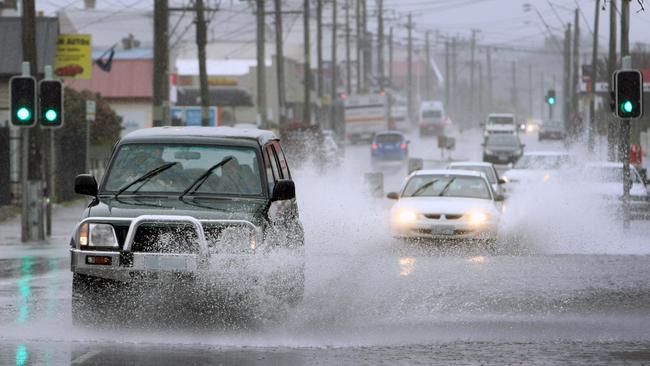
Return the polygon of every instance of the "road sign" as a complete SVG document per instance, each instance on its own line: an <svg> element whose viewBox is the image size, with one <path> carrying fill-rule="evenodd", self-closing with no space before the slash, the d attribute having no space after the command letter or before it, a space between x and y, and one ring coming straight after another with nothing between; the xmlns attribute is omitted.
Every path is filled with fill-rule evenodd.
<svg viewBox="0 0 650 366"><path fill-rule="evenodd" d="M86 101L86 120L89 121L95 121L96 115L96 102L91 100L87 100L89 101Z"/></svg>
<svg viewBox="0 0 650 366"><path fill-rule="evenodd" d="M91 43L91 36L82 34L62 34L58 36L54 72L57 77L69 79L90 79L92 70Z"/></svg>

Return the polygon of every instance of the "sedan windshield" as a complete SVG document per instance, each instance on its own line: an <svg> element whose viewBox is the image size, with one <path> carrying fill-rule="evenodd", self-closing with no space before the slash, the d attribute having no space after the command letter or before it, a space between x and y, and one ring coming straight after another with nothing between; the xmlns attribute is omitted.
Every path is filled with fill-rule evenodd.
<svg viewBox="0 0 650 366"><path fill-rule="evenodd" d="M477 198L482 199L491 199L490 191L484 179L479 177L465 176L445 176L423 175L416 175L409 180L401 197L433 197L438 196L451 197Z"/></svg>
<svg viewBox="0 0 650 366"><path fill-rule="evenodd" d="M123 194L182 194L188 187L217 163L226 160L227 162L210 173L194 194L199 195L246 195L257 196L262 194L261 180L258 165L258 158L254 148L245 147L206 145L162 144L128 144L120 147L107 175L104 187L104 193L115 193L124 189ZM149 179L128 186L148 172L162 166L170 166Z"/></svg>
<svg viewBox="0 0 650 366"><path fill-rule="evenodd" d="M400 134L381 134L376 136L376 142L382 144L394 144L401 143L404 137Z"/></svg>
<svg viewBox="0 0 650 366"><path fill-rule="evenodd" d="M503 125L513 125L514 121L512 117L489 117L488 122L488 124Z"/></svg>
<svg viewBox="0 0 650 366"><path fill-rule="evenodd" d="M497 184L497 178L494 172L494 170L492 166L478 165L473 166L467 165L460 165L458 166L450 166L449 169L462 170L466 170L475 171L483 173L491 184Z"/></svg>

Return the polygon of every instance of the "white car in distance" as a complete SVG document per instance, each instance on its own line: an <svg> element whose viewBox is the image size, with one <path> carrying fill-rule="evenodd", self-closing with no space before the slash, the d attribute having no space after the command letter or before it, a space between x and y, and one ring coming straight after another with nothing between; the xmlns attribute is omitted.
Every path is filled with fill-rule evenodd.
<svg viewBox="0 0 650 366"><path fill-rule="evenodd" d="M552 151L540 151L536 152L526 152L514 165L511 169L503 174L508 183L507 189L509 193L521 187L526 187L532 184L540 184L559 179L559 171L573 163L573 158L568 152Z"/></svg>
<svg viewBox="0 0 650 366"><path fill-rule="evenodd" d="M460 239L469 239L492 242L496 239L497 229L501 214L501 202L503 198L495 194L484 174L475 171L455 170L418 170L407 177L399 193L391 192L386 196L397 201L390 211L391 231L395 237L410 239L432 239L437 240Z"/></svg>

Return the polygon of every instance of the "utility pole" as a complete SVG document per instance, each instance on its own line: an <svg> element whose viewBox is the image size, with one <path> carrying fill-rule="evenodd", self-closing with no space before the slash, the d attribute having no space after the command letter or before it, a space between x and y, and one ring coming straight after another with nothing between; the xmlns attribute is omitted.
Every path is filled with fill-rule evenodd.
<svg viewBox="0 0 650 366"><path fill-rule="evenodd" d="M513 107L515 114L518 114L518 101L517 82L517 78L516 71L517 73L516 65L516 61L512 61L511 65L512 67L512 81L511 98L513 105Z"/></svg>
<svg viewBox="0 0 650 366"><path fill-rule="evenodd" d="M486 56L487 78L487 92L488 104L491 109L493 108L493 101L494 99L492 94L493 90L492 84L493 84L492 72L491 49L492 48L488 47L486 49ZM480 117L483 118L483 116Z"/></svg>
<svg viewBox="0 0 650 366"><path fill-rule="evenodd" d="M473 122L475 119L475 101L474 97L475 93L475 57L476 37L477 29L471 29L471 45L470 68L470 88L469 92L470 106L470 120Z"/></svg>
<svg viewBox="0 0 650 366"><path fill-rule="evenodd" d="M388 76L391 87L393 84L393 27L389 27L389 39L388 43L389 51L389 59L388 64L389 62L388 70L389 76Z"/></svg>
<svg viewBox="0 0 650 366"><path fill-rule="evenodd" d="M408 37L407 66L407 100L408 106L407 113L410 120L412 124L414 120L413 111L413 91L412 84L413 86L412 63L412 30L413 26L412 21L412 16L410 12L408 15L408 22L407 26L408 32Z"/></svg>
<svg viewBox="0 0 650 366"><path fill-rule="evenodd" d="M258 121L262 129L268 129L266 110L266 98L265 53L265 0L256 0L256 11L257 33L257 65L256 69L257 89L257 107Z"/></svg>
<svg viewBox="0 0 650 366"><path fill-rule="evenodd" d="M364 86L367 90L370 84L369 81L369 77L372 67L372 51L371 53L372 46L372 42L370 34L368 33L367 12L367 0L362 0L362 26L363 34L362 38L363 42L363 59L364 63L363 68L363 80Z"/></svg>
<svg viewBox="0 0 650 366"><path fill-rule="evenodd" d="M477 66L478 66L478 87L477 91L478 99L478 115L481 116L483 115L483 72L482 63L479 62Z"/></svg>
<svg viewBox="0 0 650 366"><path fill-rule="evenodd" d="M332 0L332 49L331 74L332 78L331 82L330 105L330 128L336 131L340 130L336 126L336 113L337 91L337 29L337 0ZM279 2L281 0L275 0Z"/></svg>
<svg viewBox="0 0 650 366"><path fill-rule="evenodd" d="M528 64L528 95L529 99L528 114L531 118L533 115L533 85L532 68L532 64Z"/></svg>
<svg viewBox="0 0 650 366"><path fill-rule="evenodd" d="M579 67L580 63L579 56L580 29L579 24L579 9L576 7L574 17L573 52L572 60L573 62L571 76L571 89L570 87L571 94L570 98L571 102L571 121L570 125L572 126L570 133L573 133L574 137L577 137L580 131L581 126L579 124L579 98L578 94L579 74Z"/></svg>
<svg viewBox="0 0 650 366"><path fill-rule="evenodd" d="M364 55L362 51L362 36L363 38L361 11L361 0L356 0L356 10L355 14L356 18L356 39L357 51L357 71L356 75L357 81L357 93L361 93L364 87L363 82L362 72L363 68L363 57Z"/></svg>
<svg viewBox="0 0 650 366"><path fill-rule="evenodd" d="M567 125L570 129L571 123L570 124L571 108L571 90L570 86L571 82L571 24L568 22L565 32L564 47L564 51L563 55L564 59L563 80L563 89L562 96L564 108L563 109L563 120Z"/></svg>
<svg viewBox="0 0 650 366"><path fill-rule="evenodd" d="M45 240L45 234L43 216L43 188L41 158L41 130L37 122L32 128L22 128L22 172L22 190L21 194L22 212L21 238L23 242L34 240ZM35 0L23 0L22 32L23 75L29 75L37 77L37 54L36 43Z"/></svg>
<svg viewBox="0 0 650 366"><path fill-rule="evenodd" d="M284 60L283 51L283 46L282 15L282 0L274 0L275 22L276 61L277 82L278 92L278 126L282 126L286 123L285 108Z"/></svg>
<svg viewBox="0 0 650 366"><path fill-rule="evenodd" d="M445 41L445 83L444 81L445 87L445 95L444 104L445 108L449 108L450 98L450 84L451 80L450 75L450 43L447 38Z"/></svg>
<svg viewBox="0 0 650 366"><path fill-rule="evenodd" d="M209 95L207 75L206 58L205 47L207 40L207 28L204 15L204 11L203 0L195 0L195 8L197 20L196 21L196 39L198 50L200 87L201 103L201 126L210 126L209 115Z"/></svg>
<svg viewBox="0 0 650 366"><path fill-rule="evenodd" d="M350 38L351 34L350 21L350 16L349 12L351 4L350 3L351 0L346 0L345 7L345 15L346 23L345 28L346 50L346 91L348 95L352 93L351 76L351 49Z"/></svg>
<svg viewBox="0 0 650 366"><path fill-rule="evenodd" d="M154 52L153 75L153 126L162 126L169 125L169 80L168 69L169 51L168 47L169 37L168 24L169 20L168 5L168 0L154 1Z"/></svg>
<svg viewBox="0 0 650 366"><path fill-rule="evenodd" d="M310 8L309 4L310 0L303 0L303 8L304 48L304 96L303 119L303 123L307 124L311 124L311 112L310 79L311 81L310 72L311 67L310 60L310 35L309 31L310 23L309 19L310 15Z"/></svg>
<svg viewBox="0 0 650 366"><path fill-rule="evenodd" d="M455 117L458 115L458 105L457 101L458 91L457 68L457 55L456 51L457 45L457 38L453 36L451 46L451 75L452 73L451 82L451 99L452 103L451 103L450 108L453 112Z"/></svg>
<svg viewBox="0 0 650 366"><path fill-rule="evenodd" d="M317 91L319 100L322 104L323 96L323 60L322 29L322 12L323 0L316 0L317 24L317 80Z"/></svg>
<svg viewBox="0 0 650 366"><path fill-rule="evenodd" d="M380 82L380 86L383 90L385 74L384 65L384 39L383 4L383 0L378 0L378 35L377 58L377 73L379 77Z"/></svg>
<svg viewBox="0 0 650 366"><path fill-rule="evenodd" d="M610 94L614 89L612 82L612 76L617 67L617 51L616 18L617 14L616 7L616 1L613 0L608 2L610 13L609 39L608 80ZM619 131L617 118L609 117L608 122L607 148L609 161L615 161L618 132ZM612 99L610 96L610 103L614 103Z"/></svg>
<svg viewBox="0 0 650 366"><path fill-rule="evenodd" d="M540 81L539 85L541 89L541 97L539 100L541 104L540 111L540 117L543 121L544 119L544 112L546 104L546 101L544 97L546 92L545 80L545 76L544 73L540 73ZM550 116L549 119L550 121Z"/></svg>
<svg viewBox="0 0 650 366"><path fill-rule="evenodd" d="M595 104L595 87L597 80L598 46L599 22L600 4L600 0L595 0L595 14L593 36L592 61L591 63L592 67L590 76L591 82L589 114L588 143L588 149L590 153L594 151L596 127Z"/></svg>
<svg viewBox="0 0 650 366"><path fill-rule="evenodd" d="M431 100L432 79L430 65L431 65L430 54L429 31L425 31L425 57L426 61L425 72L425 89L426 87L425 95L427 100Z"/></svg>
<svg viewBox="0 0 650 366"><path fill-rule="evenodd" d="M624 228L628 229L630 225L629 218L629 209L630 191L632 183L630 169L630 119L621 120L619 145L620 149L619 153L623 166L623 196L624 218ZM623 69L631 69L631 58L629 54L629 0L621 0L621 57Z"/></svg>

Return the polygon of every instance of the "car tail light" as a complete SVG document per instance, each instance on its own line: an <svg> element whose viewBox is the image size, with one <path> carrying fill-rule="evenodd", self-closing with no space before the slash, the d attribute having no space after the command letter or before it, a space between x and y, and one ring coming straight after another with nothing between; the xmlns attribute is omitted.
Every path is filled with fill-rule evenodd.
<svg viewBox="0 0 650 366"><path fill-rule="evenodd" d="M402 143L401 146L400 146L402 150L406 150L407 149L407 145L406 143Z"/></svg>
<svg viewBox="0 0 650 366"><path fill-rule="evenodd" d="M375 143L374 142L371 146L372 151L373 150L376 150L378 147L379 146Z"/></svg>

